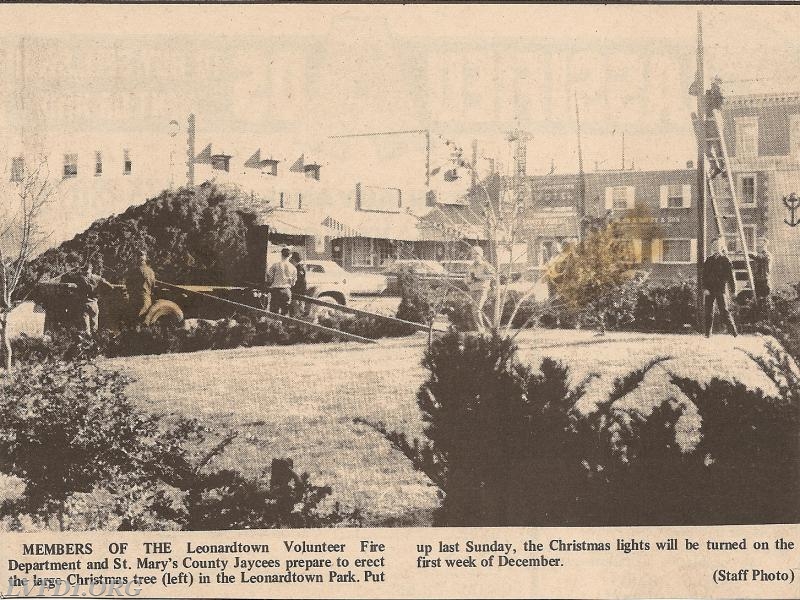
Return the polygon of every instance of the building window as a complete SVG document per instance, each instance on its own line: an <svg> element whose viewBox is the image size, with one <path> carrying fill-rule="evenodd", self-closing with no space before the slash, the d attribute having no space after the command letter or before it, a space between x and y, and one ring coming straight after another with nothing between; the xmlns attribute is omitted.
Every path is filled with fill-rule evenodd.
<svg viewBox="0 0 800 600"><path fill-rule="evenodd" d="M744 234L745 240L747 246L748 252L754 252L756 243L756 225L752 224L753 225L743 225Z"/></svg>
<svg viewBox="0 0 800 600"><path fill-rule="evenodd" d="M99 176L102 175L103 170L102 155L100 151L95 151L95 176Z"/></svg>
<svg viewBox="0 0 800 600"><path fill-rule="evenodd" d="M313 164L304 165L304 171L306 178L317 180L320 180L320 165Z"/></svg>
<svg viewBox="0 0 800 600"><path fill-rule="evenodd" d="M123 161L123 174L128 175L132 173L132 162L130 156L130 152L128 149L124 149L123 154L124 154Z"/></svg>
<svg viewBox="0 0 800 600"><path fill-rule="evenodd" d="M744 117L735 119L735 132L736 156L743 157L753 157L758 155L758 124L757 117Z"/></svg>
<svg viewBox="0 0 800 600"><path fill-rule="evenodd" d="M377 267L382 267L393 261L395 257L395 250L389 240L374 240L374 247L377 260Z"/></svg>
<svg viewBox="0 0 800 600"><path fill-rule="evenodd" d="M77 161L77 154L64 154L64 165L63 176L65 179L68 178L76 177L78 172Z"/></svg>
<svg viewBox="0 0 800 600"><path fill-rule="evenodd" d="M15 182L22 182L24 175L24 157L13 157L11 161L11 166L10 181Z"/></svg>
<svg viewBox="0 0 800 600"><path fill-rule="evenodd" d="M745 251L742 247L741 238L737 229L734 228L732 231L726 231L725 239L728 252L741 254ZM752 224L748 225L743 225L745 241L749 253L756 251L755 250L756 234L756 225Z"/></svg>
<svg viewBox="0 0 800 600"><path fill-rule="evenodd" d="M741 205L756 205L756 175L739 175L739 200Z"/></svg>
<svg viewBox="0 0 800 600"><path fill-rule="evenodd" d="M280 192L279 197L279 207L281 208L285 208L284 193L285 192Z"/></svg>
<svg viewBox="0 0 800 600"><path fill-rule="evenodd" d="M262 173L268 175L273 176L277 176L278 170L278 160L261 160L262 168Z"/></svg>
<svg viewBox="0 0 800 600"><path fill-rule="evenodd" d="M620 253L624 255L622 262L629 264L637 264L642 262L642 240L637 238L620 238L615 241L616 246Z"/></svg>
<svg viewBox="0 0 800 600"><path fill-rule="evenodd" d="M352 238L352 253L351 264L355 267L373 267L372 252L372 238Z"/></svg>
<svg viewBox="0 0 800 600"><path fill-rule="evenodd" d="M298 193L298 200L297 207L299 210L302 209L302 193Z"/></svg>
<svg viewBox="0 0 800 600"><path fill-rule="evenodd" d="M211 164L213 170L218 170L222 171L229 172L230 166L230 160L231 156L222 154L211 155Z"/></svg>
<svg viewBox="0 0 800 600"><path fill-rule="evenodd" d="M652 239L653 263L676 264L689 264L694 262L696 253L695 248L696 241L692 239L670 238L665 239Z"/></svg>
<svg viewBox="0 0 800 600"><path fill-rule="evenodd" d="M635 190L634 186L616 186L605 188L605 206L606 210L621 210L632 209L634 206Z"/></svg>
<svg viewBox="0 0 800 600"><path fill-rule="evenodd" d="M692 241L680 239L665 239L661 241L661 263L678 263L683 264L692 262Z"/></svg>
<svg viewBox="0 0 800 600"><path fill-rule="evenodd" d="M660 208L689 208L691 205L691 185L679 184L660 185Z"/></svg>
<svg viewBox="0 0 800 600"><path fill-rule="evenodd" d="M790 156L796 159L800 159L800 114L795 114L790 116Z"/></svg>

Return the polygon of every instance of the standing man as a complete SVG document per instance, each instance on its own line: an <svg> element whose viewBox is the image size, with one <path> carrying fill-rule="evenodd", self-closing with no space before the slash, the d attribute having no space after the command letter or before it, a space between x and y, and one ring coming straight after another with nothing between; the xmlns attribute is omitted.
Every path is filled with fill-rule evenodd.
<svg viewBox="0 0 800 600"><path fill-rule="evenodd" d="M304 312L304 303L296 298L307 293L306 269L302 264L302 256L296 251L291 253L290 261L296 270L296 278L295 283L291 289L291 294L293 299L292 306L292 315L296 317L302 316Z"/></svg>
<svg viewBox="0 0 800 600"><path fill-rule="evenodd" d="M706 337L710 337L713 327L714 307L715 303L726 325L729 333L735 337L738 335L735 325L728 309L726 289L730 288L731 294L735 293L735 283L732 264L726 255L725 239L718 238L714 241L715 251L705 261L703 269L703 281L705 292L705 309Z"/></svg>
<svg viewBox="0 0 800 600"><path fill-rule="evenodd" d="M156 278L153 270L148 263L147 253L144 251L139 251L137 263L128 270L124 278L125 285L128 297L131 320L132 323L141 322L152 305L152 293Z"/></svg>
<svg viewBox="0 0 800 600"><path fill-rule="evenodd" d="M473 318L475 327L478 332L484 330L484 318L483 311L495 273L493 267L485 260L483 249L477 245L471 248L471 254L472 262L468 270L466 282L469 293L472 300Z"/></svg>
<svg viewBox="0 0 800 600"><path fill-rule="evenodd" d="M270 305L270 310L278 314L287 315L289 311L291 300L291 289L295 285L297 278L297 269L289 260L291 253L290 248L284 247L281 251L281 261L273 264L268 268L267 284L270 289L271 296Z"/></svg>
<svg viewBox="0 0 800 600"><path fill-rule="evenodd" d="M66 286L73 291L75 313L81 328L81 334L91 338L97 334L99 321L99 310L98 289L102 287L108 290L112 289L112 285L102 277L93 273L93 265L87 261L82 272L70 278Z"/></svg>
<svg viewBox="0 0 800 600"><path fill-rule="evenodd" d="M754 272L755 296L757 300L768 301L772 288L771 268L772 264L772 256L768 249L768 241L765 237L758 238L757 254L751 254L751 260L754 264Z"/></svg>

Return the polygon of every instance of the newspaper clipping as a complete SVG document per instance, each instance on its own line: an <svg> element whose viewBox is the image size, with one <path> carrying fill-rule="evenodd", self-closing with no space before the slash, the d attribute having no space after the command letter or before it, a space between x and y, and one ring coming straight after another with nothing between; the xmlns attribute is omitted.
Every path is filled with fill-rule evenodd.
<svg viewBox="0 0 800 600"><path fill-rule="evenodd" d="M800 598L800 53L795 6L609 5L19 5L0 8L0 598Z"/></svg>

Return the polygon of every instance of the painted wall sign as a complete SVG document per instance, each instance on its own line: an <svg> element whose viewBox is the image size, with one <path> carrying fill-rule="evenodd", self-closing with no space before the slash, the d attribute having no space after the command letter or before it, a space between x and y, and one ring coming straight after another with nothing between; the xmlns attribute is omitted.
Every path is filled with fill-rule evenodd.
<svg viewBox="0 0 800 600"><path fill-rule="evenodd" d="M783 202L789 213L788 219L784 218L784 222L789 226L794 227L800 224L800 197L798 197L796 193L792 193L789 195L783 197Z"/></svg>

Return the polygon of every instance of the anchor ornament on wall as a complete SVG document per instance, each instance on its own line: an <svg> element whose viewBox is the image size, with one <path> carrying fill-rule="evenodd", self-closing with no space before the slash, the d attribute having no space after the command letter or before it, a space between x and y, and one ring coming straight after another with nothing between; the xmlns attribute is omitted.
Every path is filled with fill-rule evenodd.
<svg viewBox="0 0 800 600"><path fill-rule="evenodd" d="M800 197L798 197L796 193L791 193L790 195L783 198L783 202L789 212L789 218L783 220L787 225L794 227L800 224Z"/></svg>

